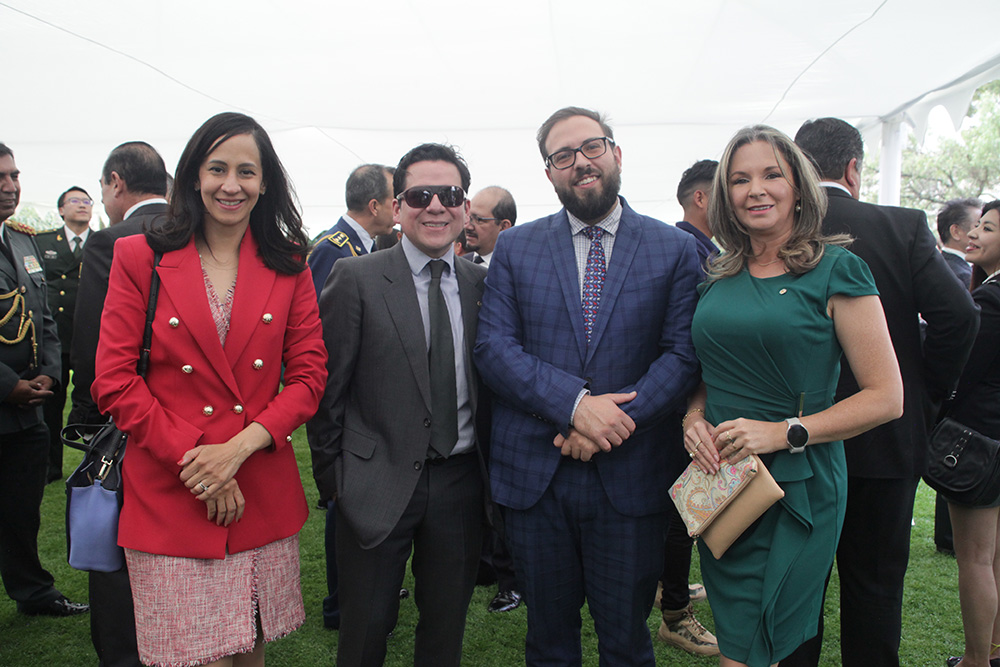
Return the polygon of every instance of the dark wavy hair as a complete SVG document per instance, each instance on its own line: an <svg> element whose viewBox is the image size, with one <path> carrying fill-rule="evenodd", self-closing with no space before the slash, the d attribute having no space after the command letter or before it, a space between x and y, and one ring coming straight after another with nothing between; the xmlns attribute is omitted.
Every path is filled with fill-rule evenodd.
<svg viewBox="0 0 1000 667"><path fill-rule="evenodd" d="M974 290L978 287L989 277L985 270L977 265L973 265L973 273L972 273L970 289ZM981 215L985 215L990 211L996 209L1000 209L1000 200L993 200L983 206Z"/></svg>
<svg viewBox="0 0 1000 667"><path fill-rule="evenodd" d="M209 119L193 134L178 162L167 222L145 233L149 244L156 251L167 252L179 249L188 244L193 236L203 230L205 210L201 195L195 188L199 181L199 171L206 158L216 146L234 136L248 134L253 137L260 153L263 182L267 191L261 193L250 215L249 229L258 245L261 258L270 269L283 274L295 274L304 271L308 242L296 203L293 188L266 132L254 119L240 113L224 112Z"/></svg>

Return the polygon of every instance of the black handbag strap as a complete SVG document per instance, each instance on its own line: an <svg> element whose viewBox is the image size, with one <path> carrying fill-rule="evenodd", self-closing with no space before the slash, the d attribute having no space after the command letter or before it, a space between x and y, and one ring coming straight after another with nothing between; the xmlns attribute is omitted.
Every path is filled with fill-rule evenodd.
<svg viewBox="0 0 1000 667"><path fill-rule="evenodd" d="M66 425L62 430L60 435L64 444L73 448L108 458L114 455L118 449L118 443L112 438L101 439L96 445L92 443L93 438L113 420L109 420L106 424L76 424ZM155 252L145 321L143 341L137 365L137 372L140 377L144 377L148 368L152 336L152 325L156 309L160 280L156 269L162 257L162 253ZM106 451L96 451L103 447Z"/></svg>
<svg viewBox="0 0 1000 667"><path fill-rule="evenodd" d="M160 280L156 269L162 257L162 253L156 251L154 258L149 297L146 314L143 341L137 365L137 372L139 376L144 378L148 368L150 354L152 335L152 325L156 310Z"/></svg>

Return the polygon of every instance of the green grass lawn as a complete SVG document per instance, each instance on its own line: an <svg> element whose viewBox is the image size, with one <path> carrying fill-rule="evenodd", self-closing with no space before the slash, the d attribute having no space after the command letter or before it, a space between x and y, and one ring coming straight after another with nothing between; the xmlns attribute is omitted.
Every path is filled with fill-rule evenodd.
<svg viewBox="0 0 1000 667"><path fill-rule="evenodd" d="M922 484L917 494L909 571L907 575L901 657L903 666L941 666L946 656L962 653L962 634L957 592L957 571L955 559L937 554L932 541L934 493ZM338 633L322 628L321 601L325 593L325 559L323 547L324 511L315 509L318 494L312 481L304 428L295 433L294 442L311 512L300 539L303 595L306 607L306 622L299 631L268 646L267 663L273 667L317 667L334 664ZM72 666L98 664L89 638L89 615L60 619L17 615L14 602L0 594L0 667ZM522 664L526 614L524 607L504 614L487 614L486 606L496 592L494 587L477 587L468 614L463 665L482 666ZM64 529L65 491L62 483L51 483L45 490L39 548L43 565L54 574L58 588L75 602L87 600L87 575L67 566ZM413 631L418 617L412 597L402 601L398 627L389 643L387 665L399 666L412 664ZM838 581L834 575L826 606L826 636L822 664L839 665ZM694 657L653 640L659 665L694 666L718 664L715 658ZM583 638L585 665L597 665L597 642L589 616L584 612ZM697 616L710 630L714 627L708 602L696 605ZM64 472L70 472L82 455L67 448ZM649 618L650 632L655 633L660 621L656 611ZM696 549L691 580L699 581ZM408 576L404 586L412 589L412 578Z"/></svg>

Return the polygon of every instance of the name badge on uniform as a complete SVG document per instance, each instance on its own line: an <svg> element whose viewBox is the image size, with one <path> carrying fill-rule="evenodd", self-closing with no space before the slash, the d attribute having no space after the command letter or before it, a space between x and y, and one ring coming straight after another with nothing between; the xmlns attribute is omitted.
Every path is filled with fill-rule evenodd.
<svg viewBox="0 0 1000 667"><path fill-rule="evenodd" d="M42 271L42 267L35 256L30 254L23 257L25 271L29 274L37 273Z"/></svg>

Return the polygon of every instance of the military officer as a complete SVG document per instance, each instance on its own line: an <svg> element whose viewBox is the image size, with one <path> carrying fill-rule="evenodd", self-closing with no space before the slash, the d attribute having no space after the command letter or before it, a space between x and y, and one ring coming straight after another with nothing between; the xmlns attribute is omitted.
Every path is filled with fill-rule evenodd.
<svg viewBox="0 0 1000 667"><path fill-rule="evenodd" d="M6 222L13 214L19 201L19 175L11 149L0 142L0 575L7 593L17 604L18 612L33 615L69 616L89 611L89 606L71 602L54 587L53 576L40 565L37 549L37 538L40 522L40 508L46 477L48 450L48 432L42 418L41 404L51 398L60 378L60 347L55 323L47 307L43 271L37 246L32 236Z"/></svg>
<svg viewBox="0 0 1000 667"><path fill-rule="evenodd" d="M392 181L394 168L377 164L366 164L353 169L346 184L345 195L348 211L344 213L338 223L322 234L316 243L307 260L312 272L318 298L334 263L340 258L363 255L375 251L375 237L389 233L393 227L392 200Z"/></svg>
<svg viewBox="0 0 1000 667"><path fill-rule="evenodd" d="M43 409L45 422L49 430L50 442L47 481L51 482L62 478L63 447L60 436L70 369L70 353L73 329L73 318L80 276L81 257L90 232L89 224L92 216L93 200L83 188L75 186L61 194L57 202L59 214L64 222L63 226L55 230L37 234L35 240L40 252L47 286L48 304L56 323L62 350L61 356L62 372L59 384L52 399L46 401Z"/></svg>

